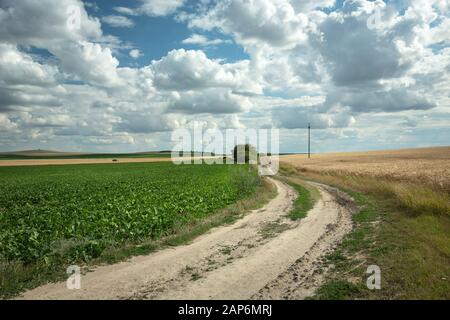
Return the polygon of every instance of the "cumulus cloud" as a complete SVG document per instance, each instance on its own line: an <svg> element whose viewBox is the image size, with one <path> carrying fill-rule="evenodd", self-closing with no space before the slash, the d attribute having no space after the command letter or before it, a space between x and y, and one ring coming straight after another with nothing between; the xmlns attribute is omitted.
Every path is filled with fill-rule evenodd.
<svg viewBox="0 0 450 320"><path fill-rule="evenodd" d="M48 127L52 128L59 127L64 127L71 124L71 120L69 115L65 114L57 114L43 115L33 114L26 112L20 112L19 115L20 120L24 125L35 128L40 127Z"/></svg>
<svg viewBox="0 0 450 320"><path fill-rule="evenodd" d="M17 124L13 123L6 114L4 114L0 113L0 131L6 131L8 132L13 131L17 129Z"/></svg>
<svg viewBox="0 0 450 320"><path fill-rule="evenodd" d="M102 47L100 44L82 41L77 43L67 44L53 48L53 50L61 60L61 66L63 70L75 76L84 81L101 86L111 86L120 84L121 80L117 73L117 69L119 62L113 55L111 49Z"/></svg>
<svg viewBox="0 0 450 320"><path fill-rule="evenodd" d="M326 67L334 82L338 86L350 85L390 78L401 77L411 65L411 61L402 55L394 39L389 33L381 34L374 29L369 28L367 24L369 17L375 13L375 7L367 8L368 2L363 1L345 2L343 12L330 15L318 26L321 32L311 39L312 44L316 47L324 59Z"/></svg>
<svg viewBox="0 0 450 320"><path fill-rule="evenodd" d="M310 122L326 146L341 146L350 141L377 141L377 123L381 123L401 138L402 132L395 131L394 126L408 127L419 126L417 119L431 127L447 128L450 99L450 62L448 1L432 0L405 1L400 4L381 1L354 0L341 3L330 0L276 0L272 1L246 0L202 1L194 5L181 0L139 0L135 7L113 7L117 13L100 19L89 15L85 9L86 3L79 0L39 1L26 0L20 1L2 0L0 7L0 144L9 150L22 143L54 143L55 148L62 144L70 149L131 147L142 148L150 139L156 147L159 141L169 141L165 134L173 128L187 126L189 120L205 121L210 128L281 127L286 138L292 129L304 128ZM101 23L119 27L132 27L132 16L165 17L168 23L175 19L191 28L189 37L181 41L181 45L200 47L205 50L172 50L146 65L142 65L143 59L136 60L128 67L123 67L121 59L153 55L144 51L145 46L103 33ZM68 22L74 6L80 10L80 27L74 29ZM244 51L248 58L235 61L233 55L227 56L228 49ZM366 22L374 16L375 8L379 8L381 20L374 28ZM88 12L101 13L92 6ZM227 47L215 46L227 42ZM180 38L172 41L180 45Z"/></svg>
<svg viewBox="0 0 450 320"><path fill-rule="evenodd" d="M90 17L85 10L83 2L79 0L60 0L56 6L54 0L44 0L40 1L28 0L19 1L11 0L4 0L0 2L0 41L28 45L46 48L61 41L75 41L98 38L102 36L101 25L99 19ZM71 19L75 18L74 13L79 23L75 25L71 24Z"/></svg>
<svg viewBox="0 0 450 320"><path fill-rule="evenodd" d="M275 108L272 112L272 116L274 124L279 127L289 129L307 128L309 123L314 129L343 128L347 127L355 122L355 118L347 112L342 111L333 113L320 113L310 107L309 108L299 107L283 107L279 108Z"/></svg>
<svg viewBox="0 0 450 320"><path fill-rule="evenodd" d="M171 127L168 122L168 118L164 115L144 115L141 113L135 112L122 114L120 116L121 119L120 122L116 124L116 129L119 131L133 133L151 133L155 132L170 131Z"/></svg>
<svg viewBox="0 0 450 320"><path fill-rule="evenodd" d="M248 63L246 62L227 64L222 64L217 61L209 59L203 51L197 50L188 50L181 49L171 51L164 57L157 61L153 61L151 65L151 69L153 73L153 81L155 86L160 89L182 91L218 87L240 88L244 91L260 91L258 87L253 85L252 81L248 76Z"/></svg>
<svg viewBox="0 0 450 320"><path fill-rule="evenodd" d="M284 46L303 41L307 38L305 28L308 22L308 18L305 14L296 12L288 0L267 1L261 0L254 0L250 1L246 0L229 0L225 1L219 1L214 8L208 11L203 15L191 17L188 23L190 27L200 28L206 30L218 29L225 33L233 35L238 42L243 43L256 43L262 41L274 46Z"/></svg>
<svg viewBox="0 0 450 320"><path fill-rule="evenodd" d="M167 56L158 61L154 61L151 66L154 73L154 84L159 88L170 90L190 90L200 88L219 86L232 86L234 78L232 74L224 70L219 63L209 59L202 51L197 51L180 49L169 52Z"/></svg>
<svg viewBox="0 0 450 320"><path fill-rule="evenodd" d="M45 86L54 85L56 81L55 78L58 71L56 67L44 64L41 64L34 61L31 56L19 51L16 46L8 44L0 44L0 85L4 86L23 85Z"/></svg>
<svg viewBox="0 0 450 320"><path fill-rule="evenodd" d="M338 93L336 98L333 96L329 99L336 99L340 104L351 107L352 110L356 112L395 112L407 110L426 110L435 107L435 104L429 101L425 98L417 93L406 90L396 89L386 91L374 91L352 92Z"/></svg>
<svg viewBox="0 0 450 320"><path fill-rule="evenodd" d="M56 6L53 1L46 0L37 2L32 0L16 1L5 0L1 2L0 15L0 40L16 45L29 46L46 49L59 59L61 70L83 81L109 86L120 82L117 76L116 71L118 60L112 56L112 50L92 41L101 40L102 32L99 20L88 16L83 3L78 0L61 0ZM74 26L70 23L72 18L80 20Z"/></svg>
<svg viewBox="0 0 450 320"><path fill-rule="evenodd" d="M172 96L172 101L169 105L168 112L179 112L189 114L198 114L203 113L218 114L235 113L247 110L251 107L251 101L246 97L234 94L230 90L218 89L208 89L200 92L192 91L177 93Z"/></svg>
<svg viewBox="0 0 450 320"><path fill-rule="evenodd" d="M241 121L238 115L234 114L232 115L227 115L220 124L219 127L226 129L245 129L246 127Z"/></svg>
<svg viewBox="0 0 450 320"><path fill-rule="evenodd" d="M59 97L47 92L47 89L43 88L23 87L18 88L18 87L4 87L0 89L0 112L5 111L9 111L29 107L38 107L42 106L49 107L58 107L62 105L62 101Z"/></svg>
<svg viewBox="0 0 450 320"><path fill-rule="evenodd" d="M304 12L308 12L314 10L314 9L325 8L333 7L335 4L336 0L292 0L291 2L292 6L297 10L295 11Z"/></svg>
<svg viewBox="0 0 450 320"><path fill-rule="evenodd" d="M19 51L16 46L7 44L0 44L0 112L14 109L18 107L24 107L32 105L44 105L55 106L60 105L60 101L51 95L52 88L57 86L57 81L56 79L58 71L56 67L35 62L31 56Z"/></svg>

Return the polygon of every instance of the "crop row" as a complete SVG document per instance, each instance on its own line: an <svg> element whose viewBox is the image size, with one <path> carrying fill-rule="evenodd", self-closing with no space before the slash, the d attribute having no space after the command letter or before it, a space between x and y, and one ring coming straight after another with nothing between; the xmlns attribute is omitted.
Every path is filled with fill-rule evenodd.
<svg viewBox="0 0 450 320"><path fill-rule="evenodd" d="M218 209L226 206L245 196L252 189L247 186L248 175L252 176L250 180L256 181L255 172L241 166L225 165L185 165L177 166L170 163L154 163L132 164L81 165L28 167L10 167L0 168L0 260L28 262L51 259L54 255L66 257L68 262L86 260L99 255L105 248L131 242L137 242L150 238L157 238L172 232L176 227L204 217Z"/></svg>

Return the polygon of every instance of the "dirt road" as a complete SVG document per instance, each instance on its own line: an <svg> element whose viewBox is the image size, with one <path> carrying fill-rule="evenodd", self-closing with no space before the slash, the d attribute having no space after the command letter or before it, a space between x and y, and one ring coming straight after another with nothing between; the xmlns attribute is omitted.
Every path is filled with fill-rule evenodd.
<svg viewBox="0 0 450 320"><path fill-rule="evenodd" d="M320 259L335 246L352 227L351 218L351 207L348 197L331 188L317 184L313 185L319 189L322 197L304 219L295 222L285 217L290 210L297 195L293 189L286 184L277 180L271 180L277 185L278 195L262 208L253 211L232 225L216 228L198 238L191 244L162 250L151 255L135 257L126 262L107 266L101 266L81 277L81 290L68 290L65 283L49 284L27 292L23 295L23 299L301 299L310 296L320 282L322 272L318 272Z"/></svg>

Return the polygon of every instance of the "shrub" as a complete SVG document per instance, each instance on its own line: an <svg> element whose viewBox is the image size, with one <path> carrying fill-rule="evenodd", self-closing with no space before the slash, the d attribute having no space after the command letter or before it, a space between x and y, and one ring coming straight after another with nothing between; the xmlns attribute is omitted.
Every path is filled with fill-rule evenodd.
<svg viewBox="0 0 450 320"><path fill-rule="evenodd" d="M253 161L257 160L257 153L256 148L249 144L244 144L246 145L236 145L233 149L233 155L234 163L238 163L238 159L242 162L243 159L246 164L250 163L250 160L254 160Z"/></svg>

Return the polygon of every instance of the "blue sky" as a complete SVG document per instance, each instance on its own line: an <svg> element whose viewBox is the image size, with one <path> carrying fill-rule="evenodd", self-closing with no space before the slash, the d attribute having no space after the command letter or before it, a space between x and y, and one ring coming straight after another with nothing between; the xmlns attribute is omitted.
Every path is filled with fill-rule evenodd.
<svg viewBox="0 0 450 320"><path fill-rule="evenodd" d="M192 128L195 121L208 130L276 128L280 130L281 152L304 152L306 148L306 126L312 123L314 148L318 152L343 151L447 145L450 137L450 21L448 0L275 0L271 1L255 0L135 0L131 1L81 0L5 0L0 3L0 151L41 148L71 151L127 152L172 148L171 135L175 129Z"/></svg>
<svg viewBox="0 0 450 320"><path fill-rule="evenodd" d="M185 23L177 21L172 14L165 16L131 16L135 26L131 28L125 28L113 27L106 23L101 25L103 30L106 34L113 35L135 46L145 54L141 58L133 59L126 54L120 55L120 63L124 66L144 66L151 61L160 59L166 55L169 51L182 48L191 49L199 49L198 45L183 44L182 41L190 36L192 32ZM227 61L232 62L249 58L248 54L246 54L243 47L232 42L232 38L214 31L202 31L202 34L213 39L221 39L231 41L227 43L204 47L203 49L211 59L224 59ZM118 6L128 6L133 8L139 5L139 1L96 1L94 7L87 7L88 13L94 16L99 16L118 15L119 13L113 9ZM197 1L187 1L181 8L189 12L194 12Z"/></svg>

